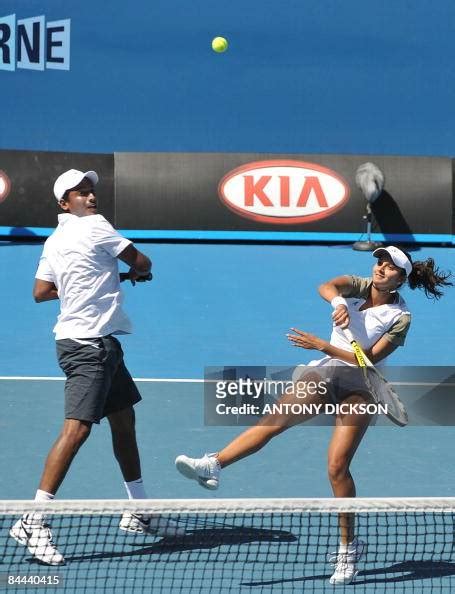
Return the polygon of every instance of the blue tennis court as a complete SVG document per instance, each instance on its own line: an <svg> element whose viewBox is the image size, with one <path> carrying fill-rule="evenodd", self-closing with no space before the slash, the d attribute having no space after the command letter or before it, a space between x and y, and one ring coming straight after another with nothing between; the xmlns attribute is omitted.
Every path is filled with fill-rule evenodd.
<svg viewBox="0 0 455 594"><path fill-rule="evenodd" d="M289 347L284 335L291 325L327 337L330 330L330 308L317 296L316 286L339 273L369 274L372 255L353 251L349 246L215 245L141 245L154 262L155 276L153 283L135 287L125 286L126 308L135 323L135 333L123 339L127 362L144 399L136 408L145 487L152 498L248 498L331 497L326 471L326 451L332 428L325 426L296 427L274 440L259 453L224 471L219 491L211 493L184 479L174 469L174 458L181 453L196 455L219 449L239 431L234 427L209 427L204 425L203 379L205 365L293 365L307 360L311 354ZM3 243L0 250L1 265L11 292L4 291L0 299L4 317L4 352L0 375L5 413L1 421L2 442L0 468L4 479L2 492L5 499L32 499L45 457L61 426L63 411L63 381L55 359L52 328L57 312L57 303L35 304L31 297L32 281L41 245ZM450 497L453 493L453 428L430 426L400 428L390 425L370 428L353 462L353 472L360 497ZM402 365L452 365L451 349L432 350L432 344L451 344L451 315L455 298L451 289L439 303L433 303L409 289L403 293L414 316L406 346L395 353L394 363ZM59 492L59 499L124 499L122 479L112 454L107 422L101 422L77 456ZM70 581L74 571L96 566L95 586L114 558L135 567L139 576L149 560L156 570L172 561L174 581L161 591L174 591L179 567L195 562L203 545L195 546L193 552L167 549L165 545L142 538L125 541L125 536L103 551L79 559L77 548L68 547L75 562L62 570ZM393 586L405 592L418 592L428 577L428 566L404 556L403 565L367 565L358 578L360 591L389 592ZM323 588L328 575L324 557L329 547L326 541L316 563L284 569L278 581L256 575L253 568L241 591L279 592ZM451 268L451 248L426 247L412 253L415 260L432 256L442 269ZM449 530L444 546L446 568L436 567L438 588L450 587ZM306 535L289 529L287 535L298 549ZM27 556L21 546L17 553L18 571ZM224 591L218 578L212 575L214 591ZM253 555L259 544L238 546Z"/></svg>
<svg viewBox="0 0 455 594"><path fill-rule="evenodd" d="M203 426L203 385L195 381L203 378L205 365L293 365L311 359L311 353L290 347L284 335L292 325L327 338L330 330L330 308L316 295L317 284L341 272L369 274L372 255L354 252L347 247L299 246L142 245L154 262L155 280L147 286L125 287L126 308L134 322L135 333L123 339L126 360L144 398L136 410L145 481L152 497L205 497L207 493L179 478L172 465L178 453L196 454L216 450L235 435L236 428ZM0 464L4 475L9 476L2 489L4 498L27 498L33 495L43 459L59 429L63 413L63 381L56 362L52 329L58 310L58 303L35 304L31 297L32 280L41 249L39 245L3 244L0 250L1 265L5 273L5 285L14 289L2 293L4 345L0 376L5 410L2 420ZM450 427L409 427L402 429L391 426L370 428L355 459L354 470L361 496L449 496L453 492L452 471L455 455L451 446L453 431ZM298 427L273 441L265 450L227 470L219 494L223 497L315 497L331 495L325 469L329 427ZM434 344L449 345L452 335L451 319L455 298L450 288L442 301L433 304L416 291L403 292L414 317L406 346L397 350L392 361L397 365L452 365L451 348L432 349ZM111 453L107 424L96 427L75 461L59 495L64 498L123 497L123 485ZM450 269L452 249L432 247L414 253L414 259L432 255L441 268ZM26 434L28 449L22 447Z"/></svg>

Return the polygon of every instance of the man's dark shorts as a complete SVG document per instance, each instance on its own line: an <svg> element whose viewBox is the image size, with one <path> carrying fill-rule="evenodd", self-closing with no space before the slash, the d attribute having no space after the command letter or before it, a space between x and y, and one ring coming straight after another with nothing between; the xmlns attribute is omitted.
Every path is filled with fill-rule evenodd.
<svg viewBox="0 0 455 594"><path fill-rule="evenodd" d="M99 423L101 418L129 407L140 401L141 397L123 361L123 352L119 341L113 335L100 338L88 339L91 344L81 344L71 339L56 340L58 362L67 377L65 387L65 418Z"/></svg>

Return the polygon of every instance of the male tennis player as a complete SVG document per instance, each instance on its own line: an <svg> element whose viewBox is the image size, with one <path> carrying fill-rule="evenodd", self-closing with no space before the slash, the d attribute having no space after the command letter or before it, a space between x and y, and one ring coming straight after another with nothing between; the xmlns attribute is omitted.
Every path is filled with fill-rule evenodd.
<svg viewBox="0 0 455 594"><path fill-rule="evenodd" d="M424 262L412 262L409 254L394 246L377 249L372 255L377 258L371 279L354 276L339 276L318 287L321 297L332 304L334 310L332 316L334 326L330 342L293 328L288 338L294 346L322 352L326 357L309 363L312 370L330 367L331 385L336 387L326 392L333 403L361 404L369 402L369 394L359 382L360 376L340 372L348 366L356 366L356 358L342 328L349 327L373 363L382 362L399 346L404 344L411 320L407 305L397 291L407 282L411 289L422 288L427 297L438 298L443 294L438 287L453 284L448 280L450 275L438 271L431 258ZM185 477L197 480L200 485L208 489L218 489L221 469L261 449L274 437L292 426L310 419L311 415L277 414L265 416L254 426L248 429L219 451L196 459L181 454L176 460L176 467ZM355 483L350 472L350 463L373 417L368 414L336 414L334 430L328 453L328 474L335 497L354 497L356 493ZM340 546L334 557L335 570L330 579L331 584L349 584L357 573L357 563L364 549L364 543L355 537L353 514L339 514ZM281 403L298 403L294 393L282 396ZM294 382L307 376L298 366L293 376ZM313 399L314 403L326 402L327 395L317 394ZM306 404L312 400L306 396Z"/></svg>
<svg viewBox="0 0 455 594"><path fill-rule="evenodd" d="M131 333L131 323L123 311L118 266L118 259L130 266L128 277L132 282L150 280L151 261L128 240L120 235L103 216L97 213L96 185L99 177L95 171L82 172L72 169L59 176L54 184L54 194L64 213L59 215L57 228L46 241L36 274L33 295L37 303L60 298L60 314L54 329L59 363L67 378L65 386L65 418L62 431L49 453L35 498L37 502L49 501L53 499L79 449L88 437L93 424L98 424L103 417L107 417L111 429L114 453L124 478L127 494L130 499L147 499L141 475L141 468L135 430L135 416L133 407L141 397L124 363L121 345L115 335ZM42 514L24 515L10 530L10 535L18 542L27 546L30 553L41 562L52 565L64 564L64 558L53 543L49 527L44 523ZM125 531L163 536L178 535L180 532L175 523L124 513L119 526Z"/></svg>

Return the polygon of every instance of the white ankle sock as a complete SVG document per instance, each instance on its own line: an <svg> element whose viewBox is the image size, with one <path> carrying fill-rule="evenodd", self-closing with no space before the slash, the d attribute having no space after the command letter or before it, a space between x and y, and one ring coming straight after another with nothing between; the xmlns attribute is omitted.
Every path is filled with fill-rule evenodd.
<svg viewBox="0 0 455 594"><path fill-rule="evenodd" d="M32 513L24 514L23 518L26 523L33 524L42 524L44 521L44 517L43 513L39 512L34 512ZM54 494L49 493L45 491L38 489L35 495L34 501L39 502L51 501L55 498Z"/></svg>
<svg viewBox="0 0 455 594"><path fill-rule="evenodd" d="M145 491L142 478L132 481L128 482L124 482L127 493L129 499L147 499L148 497Z"/></svg>
<svg viewBox="0 0 455 594"><path fill-rule="evenodd" d="M33 500L38 501L49 501L54 499L55 495L39 489L36 492L35 499Z"/></svg>

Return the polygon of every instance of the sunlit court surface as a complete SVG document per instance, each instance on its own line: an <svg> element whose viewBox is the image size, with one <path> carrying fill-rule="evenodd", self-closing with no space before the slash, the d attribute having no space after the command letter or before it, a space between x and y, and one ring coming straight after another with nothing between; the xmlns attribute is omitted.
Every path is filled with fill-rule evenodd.
<svg viewBox="0 0 455 594"><path fill-rule="evenodd" d="M455 591L454 490L455 363L454 168L455 151L453 58L455 6L452 2L375 4L262 0L139 2L84 3L4 0L0 12L0 252L2 345L0 352L0 592L82 594L375 593L449 594ZM127 403L96 423L98 412L88 411L114 376L108 404ZM119 364L122 354L134 383ZM117 306L120 298L133 330ZM374 407L360 413L352 412L358 405ZM390 354L384 367L371 366ZM130 413L138 389L142 398ZM57 360L65 361L68 382Z"/></svg>
<svg viewBox="0 0 455 594"><path fill-rule="evenodd" d="M319 298L314 288L326 278L346 270L369 274L371 254L353 252L349 246L290 246L160 245L140 244L155 262L155 284L124 288L127 307L141 318L134 334L122 340L128 345L127 360L144 400L137 406L138 437L143 459L144 477L154 499L274 498L282 505L281 498L329 498L331 493L326 474L326 453L332 427L303 425L290 430L255 455L224 471L223 481L215 495L175 473L174 457L183 451L192 454L215 450L233 438L243 427L211 427L204 424L204 367L226 361L236 365L261 365L263 360L289 366L304 362L305 353L288 345L284 335L292 325L327 337L331 328L330 307ZM336 515L323 509L290 514L288 510L225 511L222 500L219 508L187 510L183 500L164 512L185 526L186 536L178 542L120 535L117 526L120 511L106 516L67 516L49 518L60 547L65 549L67 564L56 572L67 591L143 591L151 579L156 591L225 591L296 591L303 586L308 590L324 591L329 576L326 555L337 547ZM63 403L63 378L54 361L50 331L58 304L35 305L30 298L31 281L41 246L4 243L0 252L8 282L15 286L15 304L22 315L4 319L5 343L10 345L3 361L2 391L4 407L1 462L4 499L23 499L32 493L46 452L60 428ZM452 513L435 515L433 511L405 514L399 509L392 512L364 512L359 521L371 548L354 587L363 592L418 591L428 583L439 591L450 591L452 542ZM429 420L425 426L398 427L391 425L370 427L353 464L359 497L450 497L452 493L452 427L432 426ZM96 428L76 458L58 496L64 499L123 499L121 477L112 456L108 427L105 421ZM429 343L450 341L450 328L444 322L454 303L451 295L436 305L425 303L409 290L405 293L415 316L407 347L396 355L396 365L450 365L450 351L432 351ZM36 566L24 550L5 538L12 516L2 516L2 537L14 571L30 573ZM450 265L450 249L430 247L413 252L414 258L432 254L443 268ZM21 277L6 267L13 255ZM4 292L2 308L6 312L11 298ZM424 320L431 316L431 330L415 321ZM39 574L54 575L55 571L39 566ZM402 386L402 390L424 390L418 386ZM435 460L442 460L436 475ZM277 305L286 298L286 309ZM268 345L263 353L257 345Z"/></svg>

